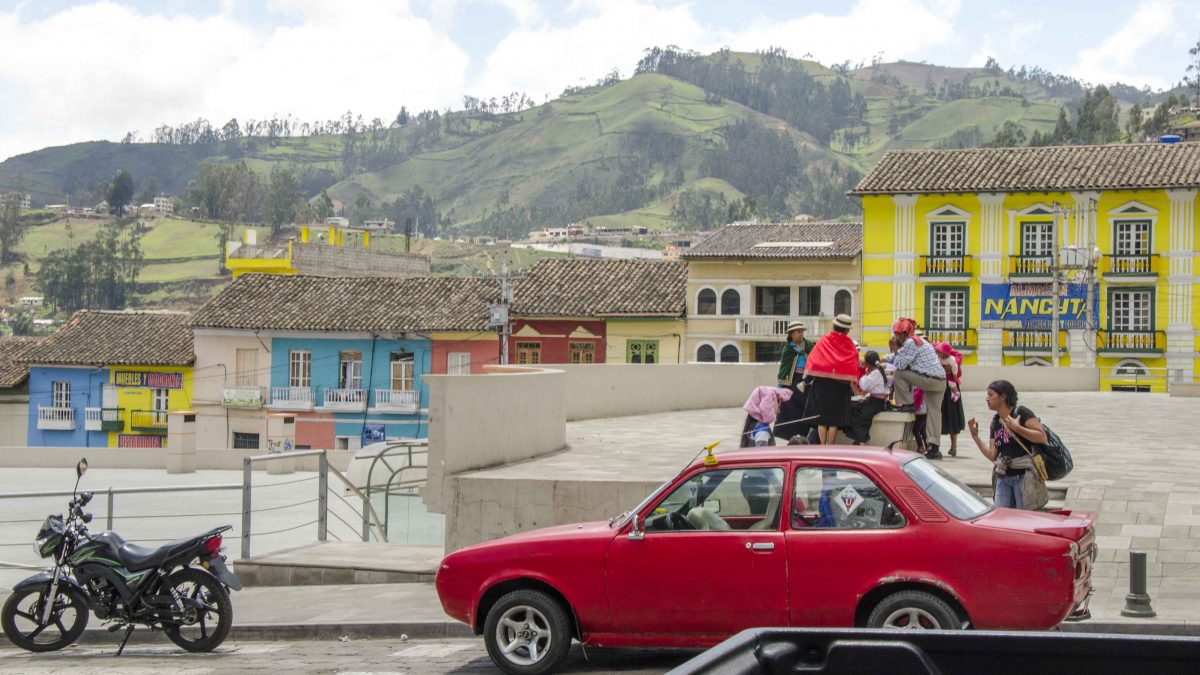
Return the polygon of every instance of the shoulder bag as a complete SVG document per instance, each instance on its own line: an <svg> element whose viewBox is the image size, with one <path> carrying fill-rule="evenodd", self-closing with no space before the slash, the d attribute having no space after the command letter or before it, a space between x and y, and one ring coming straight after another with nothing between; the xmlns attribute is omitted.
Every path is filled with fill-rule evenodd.
<svg viewBox="0 0 1200 675"><path fill-rule="evenodd" d="M1045 464L1041 454L1032 453L1016 433L1012 435L1030 457L1035 470L1026 470L1022 482L1022 507L1027 510L1038 510L1044 507L1049 501L1048 491L1045 483L1046 479Z"/></svg>

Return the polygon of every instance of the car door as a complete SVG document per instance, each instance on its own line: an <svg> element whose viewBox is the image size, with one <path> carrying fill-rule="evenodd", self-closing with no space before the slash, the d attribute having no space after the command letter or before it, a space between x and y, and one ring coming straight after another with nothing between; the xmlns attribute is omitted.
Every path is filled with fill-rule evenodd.
<svg viewBox="0 0 1200 675"><path fill-rule="evenodd" d="M800 627L821 626L852 626L858 599L921 548L920 542L911 541L909 522L877 480L860 467L797 464L791 477L792 501L785 536L790 577L789 600L791 625Z"/></svg>
<svg viewBox="0 0 1200 675"><path fill-rule="evenodd" d="M787 565L782 531L786 473L783 465L763 466L708 467L689 476L642 514L642 534L619 534L609 547L605 578L615 632L630 634L688 634L696 637L729 635L749 627L788 625Z"/></svg>

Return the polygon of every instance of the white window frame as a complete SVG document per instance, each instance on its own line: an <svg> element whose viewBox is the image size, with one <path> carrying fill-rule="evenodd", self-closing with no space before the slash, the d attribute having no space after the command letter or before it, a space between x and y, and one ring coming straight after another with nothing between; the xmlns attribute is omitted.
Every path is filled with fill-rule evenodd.
<svg viewBox="0 0 1200 675"><path fill-rule="evenodd" d="M415 354L407 351L391 352L389 368L390 386L393 391L415 391Z"/></svg>
<svg viewBox="0 0 1200 675"><path fill-rule="evenodd" d="M695 354L695 362L700 363L719 363L719 349L712 342L702 342L697 344ZM699 358L699 352L704 347L709 347L713 352L713 357L712 361L701 361Z"/></svg>
<svg viewBox="0 0 1200 675"><path fill-rule="evenodd" d="M968 326L967 289L938 289L929 291L928 324L930 329L953 330L965 330ZM955 315L959 315L959 320L955 321Z"/></svg>
<svg viewBox="0 0 1200 675"><path fill-rule="evenodd" d="M362 378L363 360L361 351L348 350L339 352L339 368L338 372L339 382L339 388L355 390L362 389Z"/></svg>
<svg viewBox="0 0 1200 675"><path fill-rule="evenodd" d="M289 350L289 387L294 388L310 388L312 384L312 358L310 350Z"/></svg>
<svg viewBox="0 0 1200 675"><path fill-rule="evenodd" d="M1112 248L1114 256L1150 256L1154 250L1153 245L1154 219L1147 217L1131 218L1114 219L1112 234ZM1140 230L1144 229L1144 240L1145 246L1144 250L1133 250L1129 247L1141 238L1134 236L1135 229ZM1122 231L1123 227L1128 227L1129 231L1123 234Z"/></svg>
<svg viewBox="0 0 1200 675"><path fill-rule="evenodd" d="M737 343L731 342L724 342L716 351L716 363L738 363L742 362L742 349ZM738 357L736 361L723 361L720 354L728 347L733 347L736 352Z"/></svg>
<svg viewBox="0 0 1200 675"><path fill-rule="evenodd" d="M720 304L720 295L712 286L706 286L697 290L696 297L696 316L719 316ZM713 313L701 312L700 309L700 295L706 291L712 292L714 296Z"/></svg>
<svg viewBox="0 0 1200 675"><path fill-rule="evenodd" d="M1054 221L1027 221L1021 223L1020 229L1021 237L1020 256L1025 257L1052 257L1054 250Z"/></svg>
<svg viewBox="0 0 1200 675"><path fill-rule="evenodd" d="M71 382L66 380L52 381L52 402L54 408L72 408L71 397Z"/></svg>
<svg viewBox="0 0 1200 675"><path fill-rule="evenodd" d="M967 249L967 222L963 220L947 220L943 221L930 221L929 226L930 237L929 248L929 257L952 258L965 256ZM951 245L957 242L958 249L952 249Z"/></svg>
<svg viewBox="0 0 1200 675"><path fill-rule="evenodd" d="M1154 330L1153 316L1155 299L1155 292L1151 289L1110 289L1109 294L1109 325L1112 332L1150 332ZM1136 304L1139 299L1145 302L1140 305ZM1126 296L1123 300L1118 296Z"/></svg>
<svg viewBox="0 0 1200 675"><path fill-rule="evenodd" d="M470 374L471 356L470 352L449 352L447 356L447 374L456 375L466 375Z"/></svg>
<svg viewBox="0 0 1200 675"><path fill-rule="evenodd" d="M167 412L169 409L169 389L151 389L152 397L152 410L158 412Z"/></svg>

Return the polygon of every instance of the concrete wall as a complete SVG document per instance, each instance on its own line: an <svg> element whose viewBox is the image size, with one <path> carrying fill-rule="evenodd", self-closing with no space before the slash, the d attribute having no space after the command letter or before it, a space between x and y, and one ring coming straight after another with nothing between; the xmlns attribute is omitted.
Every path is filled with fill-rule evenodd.
<svg viewBox="0 0 1200 675"><path fill-rule="evenodd" d="M663 364L651 368L630 364L578 365L557 365L553 367L566 373L566 412L568 421L644 414L681 410L740 407L755 385L774 384L778 367L774 364L717 364Z"/></svg>
<svg viewBox="0 0 1200 675"><path fill-rule="evenodd" d="M428 258L413 254L388 254L368 249L349 246L337 246L309 242L292 246L292 263L299 273L330 276L425 276L430 274L430 263Z"/></svg>
<svg viewBox="0 0 1200 675"><path fill-rule="evenodd" d="M26 420L29 414L28 396L23 394L19 396L12 396L0 397L0 447L7 446L26 445L28 430Z"/></svg>
<svg viewBox="0 0 1200 675"><path fill-rule="evenodd" d="M986 366L964 365L962 387L963 391L984 391L990 382L1003 379L1012 383L1018 392L1033 391L1099 391L1100 371L1096 368L1045 367L1023 366Z"/></svg>
<svg viewBox="0 0 1200 675"><path fill-rule="evenodd" d="M566 375L557 369L507 368L486 376L452 375L426 376L430 403L428 484L422 498L432 511L443 512L443 479L458 473L520 461L561 450L566 443Z"/></svg>
<svg viewBox="0 0 1200 675"><path fill-rule="evenodd" d="M91 468L122 469L166 469L167 450L163 448L31 447L0 447L0 468L73 468L80 458L86 457ZM196 454L196 470L242 470L243 458L250 455L267 454L265 449L258 451L227 449L197 449ZM347 469L355 453L348 451L329 451L327 455L331 466L343 472ZM295 459L296 469L300 471L317 471L318 458L314 456ZM255 470L265 470L267 464L255 463Z"/></svg>

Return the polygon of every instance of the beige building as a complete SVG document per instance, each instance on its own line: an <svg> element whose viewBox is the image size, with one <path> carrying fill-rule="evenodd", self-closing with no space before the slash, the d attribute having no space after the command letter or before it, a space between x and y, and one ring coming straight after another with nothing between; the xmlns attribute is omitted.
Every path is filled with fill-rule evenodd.
<svg viewBox="0 0 1200 675"><path fill-rule="evenodd" d="M804 321L813 340L828 330L834 316L843 313L853 316L856 325L852 335L860 335L862 224L854 222L798 222L790 223L734 223L714 233L681 255L687 266L687 362L770 362L778 359L788 322L796 320Z"/></svg>

